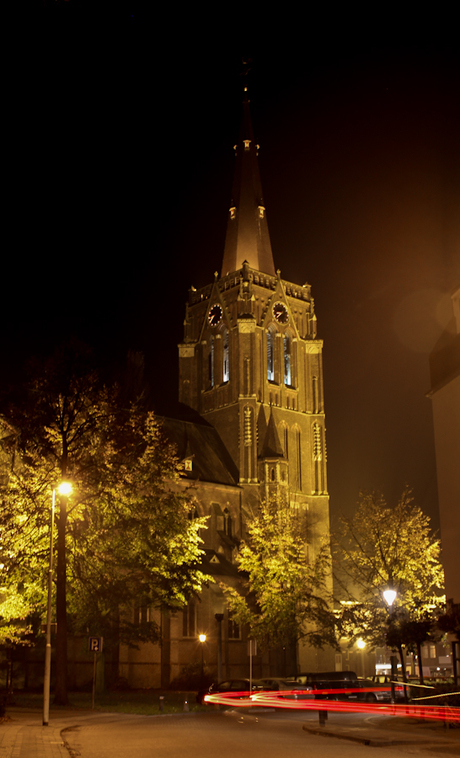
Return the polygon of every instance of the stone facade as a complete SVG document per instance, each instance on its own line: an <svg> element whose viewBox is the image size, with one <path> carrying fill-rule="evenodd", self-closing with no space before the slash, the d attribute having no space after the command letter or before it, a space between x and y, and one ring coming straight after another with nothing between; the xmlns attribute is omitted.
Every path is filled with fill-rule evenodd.
<svg viewBox="0 0 460 758"><path fill-rule="evenodd" d="M120 650L120 674L135 686L165 686L188 664L202 662L215 678L219 672L217 659L219 624L222 638L222 678L249 676L246 630L237 628L228 615L218 581L238 585L240 579L236 561L239 542L244 539L246 518L262 499L279 492L304 517L306 550L313 559L323 539L329 535L329 501L327 487L326 444L323 386L322 340L317 337L317 322L310 284L300 285L283 280L275 270L261 188L255 143L249 113L249 101L245 98L240 136L236 149L236 165L221 276L215 273L213 282L198 290L191 288L185 309L184 336L179 348L179 399L183 413L176 419L164 419L165 430L185 464L183 483L194 482L198 514L208 516L209 528L202 533L206 555L203 568L217 580L184 610L155 620L162 625L163 641L161 648L144 645L140 651ZM300 670L334 669L334 651L317 651L301 645L297 656ZM253 662L253 676L284 675L282 657L256 655ZM207 634L205 644L198 641L199 633Z"/></svg>

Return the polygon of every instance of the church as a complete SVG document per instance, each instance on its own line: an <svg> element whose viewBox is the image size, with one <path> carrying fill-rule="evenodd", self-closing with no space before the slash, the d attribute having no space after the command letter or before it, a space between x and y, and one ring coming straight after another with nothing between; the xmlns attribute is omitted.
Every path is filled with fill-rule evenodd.
<svg viewBox="0 0 460 758"><path fill-rule="evenodd" d="M283 281L280 270L275 268L258 165L258 147L252 131L249 99L245 88L239 137L235 149L235 170L221 270L208 285L200 289L191 288L185 308L183 341L179 344L179 400L183 411L179 419L165 418L162 426L184 463L183 481L194 485L198 515L208 517L208 529L203 531L205 557L202 568L217 580L182 611L161 614L162 645L144 645L138 650L120 649L119 674L133 686L167 687L190 664L202 665L215 678L249 677L248 641L245 630L238 627L227 611L219 581L238 587L240 580L236 558L249 512L263 499L281 491L287 502L305 514L305 538L307 554L313 559L321 540L329 535L329 501L327 485L325 421L322 368L322 341L317 335L317 321L310 285ZM298 645L299 670L334 669L334 653ZM294 673L276 670L268 654L253 653L253 673L255 677ZM147 621L149 609L137 608L135 613Z"/></svg>

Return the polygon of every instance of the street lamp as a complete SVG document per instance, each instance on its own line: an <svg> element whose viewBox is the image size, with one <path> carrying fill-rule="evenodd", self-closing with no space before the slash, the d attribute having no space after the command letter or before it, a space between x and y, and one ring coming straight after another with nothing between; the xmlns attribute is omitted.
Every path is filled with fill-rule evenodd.
<svg viewBox="0 0 460 758"><path fill-rule="evenodd" d="M200 634L199 635L199 640L201 644L201 686L203 686L204 676L204 642L205 644L207 638L206 634L202 633Z"/></svg>
<svg viewBox="0 0 460 758"><path fill-rule="evenodd" d="M390 655L391 669L391 700L393 704L395 701L395 685L394 683L397 678L397 660L394 654ZM388 605L389 611L389 624L391 628L392 612L392 607L397 595L396 591L388 587L383 593L383 597Z"/></svg>
<svg viewBox="0 0 460 758"><path fill-rule="evenodd" d="M362 676L364 679L364 649L366 645L366 642L361 638L359 638L356 643L358 648L361 652L361 662Z"/></svg>
<svg viewBox="0 0 460 758"><path fill-rule="evenodd" d="M217 623L218 629L218 640L217 653L218 675L218 682L222 681L222 622L224 618L224 613L215 613L215 618Z"/></svg>
<svg viewBox="0 0 460 758"><path fill-rule="evenodd" d="M390 609L390 615L391 613L391 609L395 599L397 595L396 591L392 589L388 589L383 592L383 596Z"/></svg>
<svg viewBox="0 0 460 758"><path fill-rule="evenodd" d="M46 629L45 666L44 675L43 717L43 725L47 726L49 722L50 686L51 662L51 615L52 593L53 550L53 537L54 525L55 503L55 489L52 490L52 504L50 526L50 552L48 578L47 618ZM66 496L70 494L72 488L69 482L62 482L58 489L59 494Z"/></svg>

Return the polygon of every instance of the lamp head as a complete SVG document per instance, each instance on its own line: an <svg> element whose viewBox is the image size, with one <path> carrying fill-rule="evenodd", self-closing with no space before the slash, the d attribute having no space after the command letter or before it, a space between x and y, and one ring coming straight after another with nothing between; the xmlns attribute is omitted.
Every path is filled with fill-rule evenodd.
<svg viewBox="0 0 460 758"><path fill-rule="evenodd" d="M396 591L391 589L388 589L383 592L383 596L385 600L389 607L391 607L396 597L397 593Z"/></svg>
<svg viewBox="0 0 460 758"><path fill-rule="evenodd" d="M59 486L58 489L59 494L64 495L69 495L72 491L72 485L68 482L63 481Z"/></svg>

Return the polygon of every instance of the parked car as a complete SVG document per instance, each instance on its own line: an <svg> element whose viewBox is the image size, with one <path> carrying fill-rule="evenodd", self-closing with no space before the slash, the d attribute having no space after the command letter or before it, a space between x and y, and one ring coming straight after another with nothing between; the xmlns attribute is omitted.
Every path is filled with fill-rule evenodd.
<svg viewBox="0 0 460 758"><path fill-rule="evenodd" d="M297 675L296 680L306 686L311 686L313 690L334 690L332 692L316 694L316 699L320 699L341 701L374 703L379 702L391 702L391 685L389 677L384 677L385 681L381 682L381 675L370 678L359 679L354 671L309 673ZM395 698L404 700L404 688L400 685L395 685Z"/></svg>
<svg viewBox="0 0 460 758"><path fill-rule="evenodd" d="M294 678L263 678L259 681L263 683L265 690L269 690L293 693L285 696L286 698L293 699L311 699L314 695L304 693L307 689L310 693L312 689L311 685L303 685Z"/></svg>
<svg viewBox="0 0 460 758"><path fill-rule="evenodd" d="M370 679L373 685L379 687L388 686L390 689L390 701L391 699L391 679L388 675L382 674L377 674L370 677ZM395 700L405 700L404 687L402 684L395 684ZM408 690L409 695L409 687Z"/></svg>
<svg viewBox="0 0 460 758"><path fill-rule="evenodd" d="M260 680L252 680L252 688L251 688L249 679L244 678L240 679L233 679L225 680L219 683L216 682L212 683L208 689L199 691L197 694L196 699L199 704L204 704L204 697L208 694L226 693L230 694L235 692L242 693L240 698L248 697L251 691L260 691L267 689Z"/></svg>
<svg viewBox="0 0 460 758"><path fill-rule="evenodd" d="M373 702L391 700L391 693L382 692L360 692L361 689L366 690L369 688L378 688L371 680L358 679L356 673L352 671L342 671L338 672L319 672L299 674L295 679L306 687L310 686L313 691L318 690L328 690L332 692L322 692L315 695L315 699L324 700L346 701L355 702Z"/></svg>
<svg viewBox="0 0 460 758"><path fill-rule="evenodd" d="M357 693L357 700L360 702L376 703L374 702L391 702L391 687L389 683L385 683L375 682L371 679L360 679L357 680L357 685L365 690L373 689L373 692L369 692ZM380 688L385 687L385 690Z"/></svg>
<svg viewBox="0 0 460 758"><path fill-rule="evenodd" d="M344 691L355 687L358 681L356 673L351 671L344 672L322 672L302 673L296 676L295 680L306 688L309 687L313 690L334 690L334 692L315 695L315 699L334 700L358 700L357 693L348 693ZM344 690L343 693L337 691Z"/></svg>

